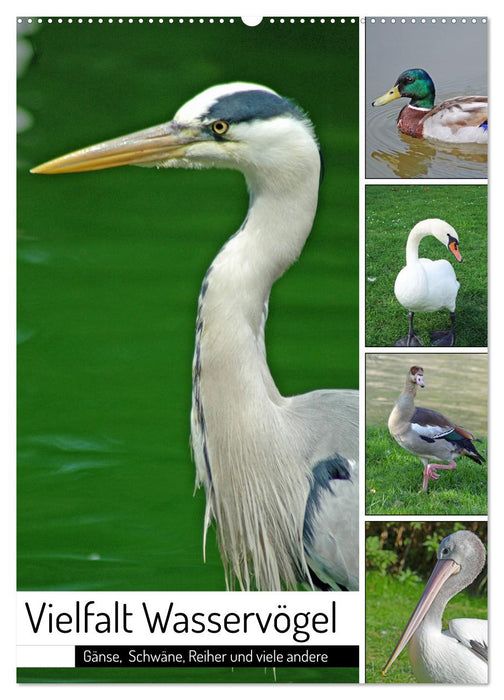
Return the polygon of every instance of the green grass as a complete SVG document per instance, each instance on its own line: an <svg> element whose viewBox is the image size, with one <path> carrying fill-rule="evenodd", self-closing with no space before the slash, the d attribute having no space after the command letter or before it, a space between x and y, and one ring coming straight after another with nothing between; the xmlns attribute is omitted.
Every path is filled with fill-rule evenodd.
<svg viewBox="0 0 504 700"><path fill-rule="evenodd" d="M384 677L381 672L410 616L423 590L425 583L413 575L400 579L380 574L376 571L368 571L366 575L366 683L404 683L417 682L409 664L407 650L403 651ZM485 598L474 596L462 591L449 603L445 612L443 628L447 628L448 620L462 617L485 618L487 614Z"/></svg>
<svg viewBox="0 0 504 700"><path fill-rule="evenodd" d="M425 238L420 245L420 256L435 259L443 258L452 261L461 286L457 297L455 345L461 347L487 347L487 187L478 185L402 186L378 186L366 187L366 345L370 347L391 346L408 332L408 312L399 304L394 295L394 279L405 264L405 250L407 237L412 227L421 219L437 217L448 221L458 232L463 260L461 265L432 237ZM429 314L416 314L415 328L425 345L430 345L429 331L449 329L449 316L447 310Z"/></svg>
<svg viewBox="0 0 504 700"><path fill-rule="evenodd" d="M440 480L429 482L429 492L422 493L423 466L420 460L399 446L390 435L386 427L370 426L366 430L366 513L370 515L383 514L409 515L418 514L463 514L481 515L487 513L487 465L481 466L466 457L459 458L456 470L439 470ZM486 457L488 440L484 440L477 444L478 451Z"/></svg>
<svg viewBox="0 0 504 700"><path fill-rule="evenodd" d="M100 668L22 668L17 670L17 682L30 684L55 683L138 683L151 685L155 683L199 684L225 684L229 683L252 684L262 684L276 686L285 684L318 683L358 683L358 668L286 668L232 668L226 667L218 668L155 668L143 667L121 668ZM177 697L182 697L181 693L173 693Z"/></svg>

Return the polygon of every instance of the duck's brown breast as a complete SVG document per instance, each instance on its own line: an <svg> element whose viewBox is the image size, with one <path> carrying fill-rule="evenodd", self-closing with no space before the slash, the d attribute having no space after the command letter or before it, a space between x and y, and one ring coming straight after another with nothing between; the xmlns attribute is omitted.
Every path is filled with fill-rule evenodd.
<svg viewBox="0 0 504 700"><path fill-rule="evenodd" d="M422 121L427 113L425 110L411 107L407 104L400 112L397 123L398 129L403 133L416 138L423 138L423 125Z"/></svg>

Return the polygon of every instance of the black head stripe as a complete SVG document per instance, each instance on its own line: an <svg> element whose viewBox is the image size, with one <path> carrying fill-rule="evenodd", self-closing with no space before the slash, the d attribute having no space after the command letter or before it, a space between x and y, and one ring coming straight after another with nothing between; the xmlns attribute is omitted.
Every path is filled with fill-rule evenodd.
<svg viewBox="0 0 504 700"><path fill-rule="evenodd" d="M285 114L289 114L300 119L304 119L304 115L299 108L288 100L275 94L261 90L248 90L226 95L217 100L203 117L210 120L221 119L231 123L235 123L257 119L266 119Z"/></svg>

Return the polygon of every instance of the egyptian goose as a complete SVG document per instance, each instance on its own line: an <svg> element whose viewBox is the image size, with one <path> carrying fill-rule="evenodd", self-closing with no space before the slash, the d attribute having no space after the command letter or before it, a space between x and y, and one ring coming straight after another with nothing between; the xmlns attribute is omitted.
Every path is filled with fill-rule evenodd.
<svg viewBox="0 0 504 700"><path fill-rule="evenodd" d="M382 96L374 100L372 106L381 106L401 97L409 98L410 102L401 110L397 122L398 131L413 137L456 143L488 143L488 98L484 96L466 96L449 99L435 106L435 88L432 79L424 69L408 69L399 76L394 86Z"/></svg>
<svg viewBox="0 0 504 700"><path fill-rule="evenodd" d="M476 449L472 441L477 439L468 430L456 425L437 411L414 406L414 401L418 387L425 387L423 368L414 365L409 370L403 392L399 396L389 417L388 426L390 433L400 446L420 458L424 466L422 491L427 492L429 479L434 480L440 479L437 469L456 469L455 459L465 455L479 464L483 464L485 459ZM434 463L433 460L449 461L449 464Z"/></svg>
<svg viewBox="0 0 504 700"><path fill-rule="evenodd" d="M409 311L409 330L407 335L395 342L394 346L422 346L423 344L413 329L414 312L432 312L447 308L450 313L451 327L449 331L434 331L430 334L432 344L438 346L453 346L455 341L455 314L456 298L460 286L451 263L444 259L434 260L417 257L420 241L431 234L450 250L459 263L463 261L459 249L459 241L458 234L452 226L443 220L434 218L420 221L412 229L409 234L406 247L406 263L397 276L394 288L395 295L400 304Z"/></svg>

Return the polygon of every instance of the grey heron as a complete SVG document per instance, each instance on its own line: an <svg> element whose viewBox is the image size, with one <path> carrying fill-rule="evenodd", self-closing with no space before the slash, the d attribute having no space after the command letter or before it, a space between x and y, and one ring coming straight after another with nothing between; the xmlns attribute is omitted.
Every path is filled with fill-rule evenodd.
<svg viewBox="0 0 504 700"><path fill-rule="evenodd" d="M468 618L450 620L448 631L441 631L444 610L449 600L473 582L483 568L486 558L485 548L477 535L468 530L462 530L445 537L438 547L437 562L417 605L383 671L384 675L408 642L410 663L419 682L480 684L488 682L488 631L487 620Z"/></svg>
<svg viewBox="0 0 504 700"><path fill-rule="evenodd" d="M169 168L232 168L244 173L250 196L249 208L243 224L220 251L205 275L198 301L191 418L191 444L196 467L196 484L205 488L204 544L210 524L214 519L228 587L264 590L294 589L300 585L321 590L354 590L358 588L358 392L353 390L321 390L290 397L280 395L267 365L264 334L271 286L301 253L316 214L322 160L312 124L298 107L269 88L250 83L230 83L209 88L183 105L169 122L70 153L31 170L35 173L71 173L131 164Z"/></svg>

